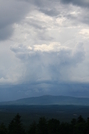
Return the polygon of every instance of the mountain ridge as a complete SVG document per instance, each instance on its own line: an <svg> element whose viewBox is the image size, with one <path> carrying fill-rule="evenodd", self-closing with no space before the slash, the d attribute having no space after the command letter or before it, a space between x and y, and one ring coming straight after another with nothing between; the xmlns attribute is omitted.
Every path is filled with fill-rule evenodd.
<svg viewBox="0 0 89 134"><path fill-rule="evenodd" d="M42 95L44 96L32 97L31 97L20 99L13 101L4 102L0 102L0 105L89 105L89 98L77 97L68 96L64 96L60 95L61 96L46 95Z"/></svg>

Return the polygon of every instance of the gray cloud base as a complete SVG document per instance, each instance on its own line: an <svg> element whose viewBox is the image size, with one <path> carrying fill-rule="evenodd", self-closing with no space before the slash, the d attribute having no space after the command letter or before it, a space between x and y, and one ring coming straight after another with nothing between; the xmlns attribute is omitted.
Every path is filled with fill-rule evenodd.
<svg viewBox="0 0 89 134"><path fill-rule="evenodd" d="M62 3L67 4L73 4L79 6L85 7L89 7L89 1L87 0L82 1L84 0L61 0Z"/></svg>
<svg viewBox="0 0 89 134"><path fill-rule="evenodd" d="M50 16L56 16L60 14L58 10L58 5L57 7L58 3L60 6L60 1L57 0L55 2L53 1L49 1L51 0L46 1L42 0L44 1L38 0L39 1L33 0L34 1L30 0L8 0L8 2L5 2L5 5L3 0L1 0L0 3L0 21L1 19L0 24L0 40L4 40L10 37L13 33L13 28L12 26L13 24L18 22L22 20L28 12L35 8L38 8L38 10ZM85 1L77 0L79 1L75 0L61 0L61 1L64 5L65 2L66 4L73 3L74 5L85 6L89 6L89 2L86 0ZM82 22L89 23L88 14L83 21L82 19Z"/></svg>
<svg viewBox="0 0 89 134"><path fill-rule="evenodd" d="M87 68L89 64L88 56L88 46L86 42L89 35L86 31L89 25L89 16L88 12L89 2L86 0L85 1L81 0L51 0L9 0L5 2L2 0L0 2L0 47L1 45L0 54L1 65L0 68L0 101L5 100L9 100L32 96L37 96L45 94L65 95L82 96L88 96L89 90L89 84L83 84L84 82L88 83L87 80L89 76L89 72ZM56 44L52 48L53 42L61 42L59 46L60 50L58 51ZM82 31L77 31L73 32L75 27L79 30L79 29ZM84 36L80 36L81 32ZM40 50L36 50L38 46ZM72 40L73 39L72 43L68 43ZM78 40L75 43L74 40ZM72 83L73 80L76 83ZM9 41L12 40L12 42ZM50 51L47 50L50 49ZM43 44L43 49L42 47ZM47 51L42 51L45 50Z"/></svg>
<svg viewBox="0 0 89 134"><path fill-rule="evenodd" d="M33 50L29 50L23 45L19 45L19 47L13 46L12 45L11 50L15 53L17 58L19 58L22 62L26 63L25 64L24 68L25 67L27 71L25 72L26 78L27 76L26 81L35 81L43 79L49 79L53 81L54 80L59 81L63 81L64 78L64 81L68 81L68 77L71 75L70 72L71 68L75 68L77 65L83 61L85 57L85 53L83 47L81 49L79 48L78 47L76 52L73 52L73 49L60 49L60 51L52 52L49 51L47 52L36 51L34 50L35 48ZM81 45L82 44L78 45L81 46ZM63 71L64 70L66 71ZM70 79L69 80L70 82Z"/></svg>
<svg viewBox="0 0 89 134"><path fill-rule="evenodd" d="M49 95L49 94L52 95L61 95L68 96L83 97L89 97L88 95L89 93L89 84L73 83L58 83L53 81L49 82L51 81L48 82L44 81L43 84L44 82L44 86L42 86L42 83L32 83L26 84L28 83L24 84L11 86L8 86L0 87L0 101L4 101L17 100L17 99L30 97L37 96L46 95L44 94ZM86 87L86 93L85 91L84 87L85 89Z"/></svg>
<svg viewBox="0 0 89 134"><path fill-rule="evenodd" d="M14 24L22 20L31 8L30 9L30 5L29 5L24 1L13 0L9 0L4 2L5 1L1 0L0 3L0 40L4 40L10 37L13 33L13 24Z"/></svg>

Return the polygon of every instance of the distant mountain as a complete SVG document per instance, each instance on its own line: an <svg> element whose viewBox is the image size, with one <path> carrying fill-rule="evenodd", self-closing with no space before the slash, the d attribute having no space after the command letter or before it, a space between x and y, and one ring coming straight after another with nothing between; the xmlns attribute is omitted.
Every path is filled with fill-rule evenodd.
<svg viewBox="0 0 89 134"><path fill-rule="evenodd" d="M21 99L14 101L4 102L0 102L0 105L89 105L89 98L79 98L75 97L63 96L57 96L46 95L38 97L33 97Z"/></svg>

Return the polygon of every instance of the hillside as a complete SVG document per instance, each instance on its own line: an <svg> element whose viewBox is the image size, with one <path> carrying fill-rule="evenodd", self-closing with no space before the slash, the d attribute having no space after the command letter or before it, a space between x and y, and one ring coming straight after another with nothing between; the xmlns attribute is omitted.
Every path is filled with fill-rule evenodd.
<svg viewBox="0 0 89 134"><path fill-rule="evenodd" d="M0 105L89 105L89 98L80 98L65 96L57 96L46 95L42 96L36 97L25 98L14 101L4 102L0 102Z"/></svg>

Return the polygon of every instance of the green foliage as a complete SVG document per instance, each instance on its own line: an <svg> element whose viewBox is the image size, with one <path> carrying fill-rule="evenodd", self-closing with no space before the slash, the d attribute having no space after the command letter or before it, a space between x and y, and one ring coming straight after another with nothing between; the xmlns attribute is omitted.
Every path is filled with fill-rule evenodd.
<svg viewBox="0 0 89 134"><path fill-rule="evenodd" d="M60 125L60 124L59 120L55 119L50 119L48 122L48 134L55 134L53 133L58 134L59 133Z"/></svg>
<svg viewBox="0 0 89 134"><path fill-rule="evenodd" d="M2 123L1 122L0 129L0 134L7 134L7 130L4 124Z"/></svg>
<svg viewBox="0 0 89 134"><path fill-rule="evenodd" d="M45 117L41 117L39 120L37 132L37 134L47 134L47 122Z"/></svg>
<svg viewBox="0 0 89 134"><path fill-rule="evenodd" d="M78 123L84 123L85 121L81 115L80 115L77 120Z"/></svg>
<svg viewBox="0 0 89 134"><path fill-rule="evenodd" d="M28 134L36 134L37 132L37 126L36 122L33 122L30 126L29 131L28 129Z"/></svg>
<svg viewBox="0 0 89 134"><path fill-rule="evenodd" d="M39 123L34 122L30 125L28 131L27 129L27 133L25 131L21 122L21 117L18 113L12 120L9 125L7 129L3 123L1 124L0 125L0 134L85 134L89 134L89 118L87 118L86 122L81 115L76 119L74 117L71 121L71 123L63 122L65 123L60 123L60 121L56 119L52 119L54 118L48 120L44 117L41 117L38 122Z"/></svg>
<svg viewBox="0 0 89 134"><path fill-rule="evenodd" d="M9 130L9 134L25 134L25 131L24 131L20 118L22 117L18 114L17 114L14 119L10 122L8 129Z"/></svg>

